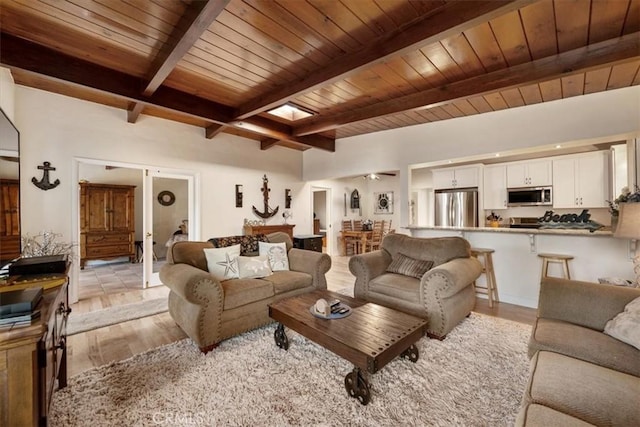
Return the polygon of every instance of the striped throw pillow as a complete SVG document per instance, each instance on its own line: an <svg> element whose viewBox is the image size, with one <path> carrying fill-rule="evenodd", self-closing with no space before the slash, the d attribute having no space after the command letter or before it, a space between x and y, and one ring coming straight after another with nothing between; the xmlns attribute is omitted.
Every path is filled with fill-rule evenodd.
<svg viewBox="0 0 640 427"><path fill-rule="evenodd" d="M395 273L417 278L417 279L421 279L426 272L433 267L434 262L430 260L418 260L407 256L401 253L397 253L388 267L387 272Z"/></svg>

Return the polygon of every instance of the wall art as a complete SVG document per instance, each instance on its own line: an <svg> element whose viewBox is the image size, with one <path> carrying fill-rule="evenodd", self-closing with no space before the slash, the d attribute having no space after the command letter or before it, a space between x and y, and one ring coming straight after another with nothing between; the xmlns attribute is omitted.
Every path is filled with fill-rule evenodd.
<svg viewBox="0 0 640 427"><path fill-rule="evenodd" d="M389 191L387 192L378 192L374 193L374 214L393 214L393 191Z"/></svg>

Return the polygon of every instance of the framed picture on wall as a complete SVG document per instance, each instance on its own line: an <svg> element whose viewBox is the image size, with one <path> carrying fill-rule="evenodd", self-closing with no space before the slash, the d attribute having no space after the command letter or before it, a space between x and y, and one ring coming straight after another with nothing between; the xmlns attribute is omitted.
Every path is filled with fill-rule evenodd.
<svg viewBox="0 0 640 427"><path fill-rule="evenodd" d="M387 192L378 192L374 193L374 214L393 214L393 191L389 191Z"/></svg>

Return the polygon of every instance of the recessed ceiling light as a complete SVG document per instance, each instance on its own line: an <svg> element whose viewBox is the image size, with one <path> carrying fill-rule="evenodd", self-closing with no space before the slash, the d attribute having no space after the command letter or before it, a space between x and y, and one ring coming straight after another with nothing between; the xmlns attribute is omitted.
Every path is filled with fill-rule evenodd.
<svg viewBox="0 0 640 427"><path fill-rule="evenodd" d="M286 103L286 104L268 111L268 113L282 118L290 121L294 121L312 116L314 113L309 110L299 106L292 103Z"/></svg>
<svg viewBox="0 0 640 427"><path fill-rule="evenodd" d="M496 157L500 157L500 153L496 153L495 156Z"/></svg>
<svg viewBox="0 0 640 427"><path fill-rule="evenodd" d="M557 149L561 148L561 145L556 145L555 148Z"/></svg>

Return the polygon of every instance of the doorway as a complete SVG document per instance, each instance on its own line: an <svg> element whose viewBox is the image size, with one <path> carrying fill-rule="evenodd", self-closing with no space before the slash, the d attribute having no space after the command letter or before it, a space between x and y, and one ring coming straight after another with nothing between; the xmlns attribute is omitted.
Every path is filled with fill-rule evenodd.
<svg viewBox="0 0 640 427"><path fill-rule="evenodd" d="M331 256L332 250L332 246L331 242L333 242L332 234L331 213L331 188L312 187L312 214L313 234L322 235L323 237L323 251Z"/></svg>
<svg viewBox="0 0 640 427"><path fill-rule="evenodd" d="M116 184L135 185L135 230L134 263L130 262L128 258L105 260L101 265L118 265L122 275L129 276L122 280L126 288L144 289L155 284L160 284L158 273L161 261L157 253L166 254L165 246L168 240L164 228L172 228L175 233L185 221L186 238L197 236L196 231L198 227L195 211L195 173L188 171L182 171L151 168L147 165L142 165L83 158L75 158L72 173L73 182L84 180L96 183L101 182ZM163 205L157 200L164 188L175 197L174 204L181 207L179 222L168 219L166 227L154 226L154 216L159 220L166 216L167 212L160 209ZM72 195L72 208L75 214L72 219L72 241L80 243L80 201L79 192L75 186ZM70 302L77 302L80 298L80 256L72 265L70 287ZM117 281L111 281L109 288L117 292ZM93 290L99 293L101 287L95 286ZM168 200L163 192L161 200ZM152 245L155 239L156 248ZM95 261L99 266L101 261ZM187 206L185 215L184 205Z"/></svg>
<svg viewBox="0 0 640 427"><path fill-rule="evenodd" d="M194 223L192 204L194 184L193 176L166 172L156 169L145 169L144 200L144 216L145 220L143 248L144 272L143 278L144 288L160 285L159 270L166 260L167 251L173 243L183 240L189 240L189 235L194 236L192 228Z"/></svg>

